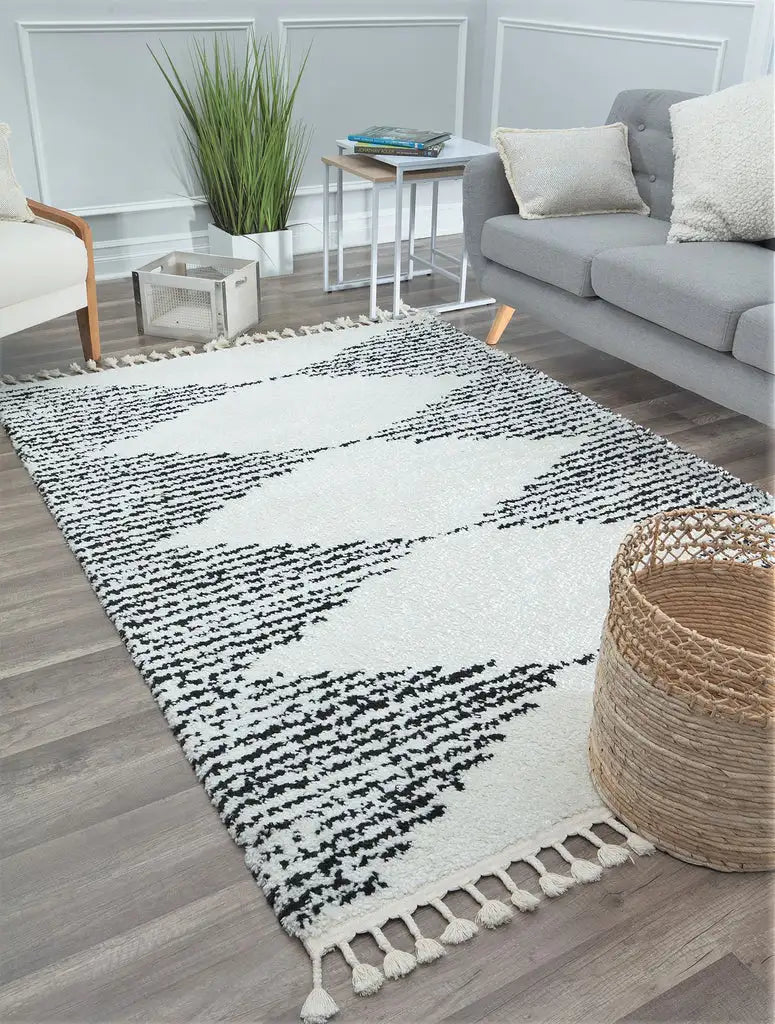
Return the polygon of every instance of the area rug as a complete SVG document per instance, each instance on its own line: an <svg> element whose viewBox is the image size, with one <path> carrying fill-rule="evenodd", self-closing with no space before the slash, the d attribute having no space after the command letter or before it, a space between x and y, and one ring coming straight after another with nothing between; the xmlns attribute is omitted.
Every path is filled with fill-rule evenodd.
<svg viewBox="0 0 775 1024"><path fill-rule="evenodd" d="M354 991L366 996L487 927L496 927L552 898L651 848L602 807L587 775L586 750L595 662L606 605L609 562L629 525L661 508L692 505L768 508L764 494L438 319L413 315L401 321L359 326L347 320L277 336L216 343L190 358L140 357L144 364L4 387L0 396L3 420L21 457L214 804L284 928L303 942L311 958L313 985L301 1016L316 1024L337 1011L322 979L324 954L338 948L351 968ZM412 913L420 906L433 906L439 922L434 934L421 935ZM358 960L349 942L363 932L374 938L372 962ZM530 865L536 884L518 888L508 871L517 861ZM466 892L472 912L456 916L444 899L455 889ZM406 942L393 946L381 928L392 919L404 922ZM560 853L567 870L550 870L541 857L548 848ZM564 843L569 836L583 836L588 856L573 856ZM488 898L477 883L493 875L503 898ZM595 827L612 825L621 841L606 842Z"/></svg>

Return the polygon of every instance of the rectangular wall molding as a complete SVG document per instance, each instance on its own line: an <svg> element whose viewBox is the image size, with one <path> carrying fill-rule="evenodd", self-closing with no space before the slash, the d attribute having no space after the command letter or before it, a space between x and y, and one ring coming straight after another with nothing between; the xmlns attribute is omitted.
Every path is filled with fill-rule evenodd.
<svg viewBox="0 0 775 1024"><path fill-rule="evenodd" d="M354 17L278 18L280 46L283 50L287 48L289 32L295 29L321 28L331 30L356 27L377 29L402 27L415 28L423 26L439 27L446 26L456 27L458 34L454 128L454 134L463 135L463 118L465 97L468 17L462 16L428 16Z"/></svg>
<svg viewBox="0 0 775 1024"><path fill-rule="evenodd" d="M88 33L157 31L162 32L182 31L186 32L232 30L242 30L247 34L255 29L255 20L251 18L219 19L116 20L88 21L64 20L34 21L17 21L17 30L31 131L38 187L41 200L46 203L51 202L50 181L46 162L41 113L38 101L31 38L35 33ZM162 209L172 206L191 205L183 202L160 199L149 202L156 205L116 203L107 208L107 212L131 212L135 209Z"/></svg>
<svg viewBox="0 0 775 1024"><path fill-rule="evenodd" d="M508 30L612 39L647 44L708 50L716 55L713 76L712 91L718 89L721 81L728 39L724 38L710 38L620 29L615 27L597 26L560 22L549 22L509 17L499 17L497 22L491 112L491 129L498 127L503 73L503 59L505 35ZM668 0L672 3L685 2L703 3L718 2L720 0ZM735 2L732 6L744 6Z"/></svg>

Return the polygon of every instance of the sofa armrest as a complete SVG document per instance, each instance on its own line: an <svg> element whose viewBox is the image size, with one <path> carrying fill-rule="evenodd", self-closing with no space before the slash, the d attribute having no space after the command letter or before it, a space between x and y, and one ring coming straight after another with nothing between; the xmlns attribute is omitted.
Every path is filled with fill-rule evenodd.
<svg viewBox="0 0 775 1024"><path fill-rule="evenodd" d="M492 153L473 158L466 166L463 179L463 211L465 244L470 264L479 283L487 261L481 253L481 238L484 222L495 216L518 213L518 206L505 175L502 162L498 153Z"/></svg>

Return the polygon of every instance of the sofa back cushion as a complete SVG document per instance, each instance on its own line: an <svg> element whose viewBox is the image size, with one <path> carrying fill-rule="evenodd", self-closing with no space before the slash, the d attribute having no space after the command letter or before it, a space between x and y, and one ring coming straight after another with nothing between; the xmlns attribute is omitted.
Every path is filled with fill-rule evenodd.
<svg viewBox="0 0 775 1024"><path fill-rule="evenodd" d="M670 105L695 97L693 93L668 90L626 90L617 95L606 123L624 122L628 127L628 138L632 167L639 193L651 211L651 216L663 220L670 220L672 207L673 165L673 147L669 111Z"/></svg>

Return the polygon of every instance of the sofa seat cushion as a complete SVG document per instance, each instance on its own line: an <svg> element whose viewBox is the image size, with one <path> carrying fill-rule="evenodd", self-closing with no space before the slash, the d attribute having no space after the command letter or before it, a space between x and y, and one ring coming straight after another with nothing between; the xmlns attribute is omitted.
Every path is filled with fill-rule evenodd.
<svg viewBox="0 0 775 1024"><path fill-rule="evenodd" d="M594 214L585 216L532 220L526 220L517 215L498 216L486 221L482 230L481 251L485 257L508 268L528 275L580 296L592 296L591 273L592 260L596 254L606 249L633 246L663 245L670 227L668 223L637 214Z"/></svg>
<svg viewBox="0 0 775 1024"><path fill-rule="evenodd" d="M67 229L38 220L34 222L0 221L0 307L8 306L67 288L85 281L87 269L87 253L83 242Z"/></svg>
<svg viewBox="0 0 775 1024"><path fill-rule="evenodd" d="M734 337L732 352L733 356L740 361L775 375L775 304L769 303L747 310L741 314Z"/></svg>
<svg viewBox="0 0 775 1024"><path fill-rule="evenodd" d="M717 351L731 352L739 316L745 309L772 301L775 252L758 245L730 242L698 242L680 244L610 249L594 257L592 269L592 284L596 294L616 306Z"/></svg>

